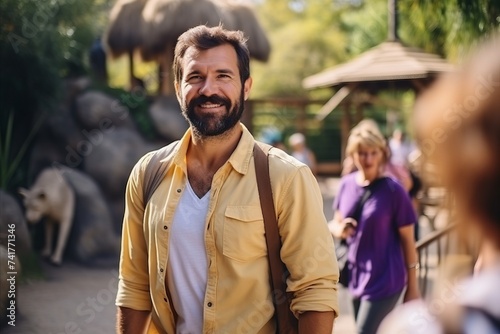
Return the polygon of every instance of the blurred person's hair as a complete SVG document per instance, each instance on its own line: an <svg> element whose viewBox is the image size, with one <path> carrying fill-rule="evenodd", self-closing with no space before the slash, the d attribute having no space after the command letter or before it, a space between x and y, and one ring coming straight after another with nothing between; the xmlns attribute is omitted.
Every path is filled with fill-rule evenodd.
<svg viewBox="0 0 500 334"><path fill-rule="evenodd" d="M374 119L370 118L363 118L357 125L352 128L351 133L354 132L359 131L362 129L367 129L383 137L383 135L378 124Z"/></svg>
<svg viewBox="0 0 500 334"><path fill-rule="evenodd" d="M456 201L455 209L460 210L458 217L464 219L479 218L481 232L496 238L497 244L500 244L500 36L496 36L481 44L460 70L443 76L427 91L418 99L415 106L414 121L417 139L421 150L427 161L434 163L444 186L451 191Z"/></svg>
<svg viewBox="0 0 500 334"><path fill-rule="evenodd" d="M295 133L291 135L288 140L290 146L295 147L293 146L301 145L305 145L306 140L305 136L301 133Z"/></svg>

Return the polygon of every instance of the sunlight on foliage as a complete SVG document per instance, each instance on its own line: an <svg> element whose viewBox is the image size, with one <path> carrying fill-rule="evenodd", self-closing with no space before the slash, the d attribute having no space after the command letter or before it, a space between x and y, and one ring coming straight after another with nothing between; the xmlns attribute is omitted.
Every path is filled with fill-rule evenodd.
<svg viewBox="0 0 500 334"><path fill-rule="evenodd" d="M116 59L108 58L108 64L109 86L115 88L129 89L129 82L130 78L129 67L129 59L127 55L124 55ZM137 53L134 58L134 75L144 81L145 87L149 94L155 95L158 90L158 65L154 62L143 62L139 55Z"/></svg>

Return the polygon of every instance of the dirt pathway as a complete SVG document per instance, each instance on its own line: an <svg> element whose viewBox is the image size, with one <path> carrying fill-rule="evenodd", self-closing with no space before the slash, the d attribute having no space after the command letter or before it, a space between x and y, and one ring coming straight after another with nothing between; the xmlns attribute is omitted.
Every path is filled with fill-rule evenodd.
<svg viewBox="0 0 500 334"><path fill-rule="evenodd" d="M18 286L16 318L15 327L8 325L0 331L5 334L75 334L79 333L100 334L114 333L115 321L115 307L114 303L116 292L118 272L116 268L89 268L65 262L62 267L54 267L44 264L43 268L46 278L42 280L24 282Z"/></svg>

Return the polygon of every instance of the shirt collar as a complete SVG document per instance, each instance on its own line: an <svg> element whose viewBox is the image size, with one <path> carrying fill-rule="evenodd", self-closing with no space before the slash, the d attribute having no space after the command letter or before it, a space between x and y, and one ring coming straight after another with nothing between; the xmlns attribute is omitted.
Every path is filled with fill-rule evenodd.
<svg viewBox="0 0 500 334"><path fill-rule="evenodd" d="M242 135L238 144L236 148L228 160L232 166L238 173L245 174L248 172L249 167L251 158L253 155L253 149L255 141L254 138L246 127L241 123L239 124L242 128Z"/></svg>
<svg viewBox="0 0 500 334"><path fill-rule="evenodd" d="M229 158L228 161L231 165L238 173L245 174L248 172L251 158L253 156L254 138L248 129L241 123L238 124L242 127L242 134L239 142L236 148ZM185 172L187 171L186 162L186 154L192 135L191 129L188 129L180 140L180 141L173 158L173 164L181 167Z"/></svg>

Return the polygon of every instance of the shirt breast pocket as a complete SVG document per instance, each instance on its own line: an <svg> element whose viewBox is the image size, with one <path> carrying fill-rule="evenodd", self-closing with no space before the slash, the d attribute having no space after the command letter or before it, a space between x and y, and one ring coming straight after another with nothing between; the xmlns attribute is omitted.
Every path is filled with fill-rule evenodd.
<svg viewBox="0 0 500 334"><path fill-rule="evenodd" d="M253 260L267 255L267 249L264 230L263 218L260 206L228 206L225 212L223 238L223 254L232 259L243 262Z"/></svg>

